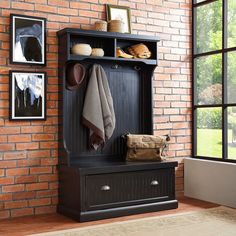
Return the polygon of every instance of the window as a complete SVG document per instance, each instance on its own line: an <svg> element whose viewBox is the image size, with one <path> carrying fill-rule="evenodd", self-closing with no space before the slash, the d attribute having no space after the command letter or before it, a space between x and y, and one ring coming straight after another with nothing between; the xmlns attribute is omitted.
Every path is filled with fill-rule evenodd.
<svg viewBox="0 0 236 236"><path fill-rule="evenodd" d="M193 0L193 156L197 158L202 158L236 162L236 0Z"/></svg>

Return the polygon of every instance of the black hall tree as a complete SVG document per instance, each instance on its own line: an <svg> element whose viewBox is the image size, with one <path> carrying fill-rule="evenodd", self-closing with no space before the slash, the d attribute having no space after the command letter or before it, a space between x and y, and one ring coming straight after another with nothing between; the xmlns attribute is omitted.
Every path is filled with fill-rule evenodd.
<svg viewBox="0 0 236 236"><path fill-rule="evenodd" d="M62 124L60 130L61 146L59 150L60 155L59 174L59 197L58 212L73 218L81 222L147 212L177 208L179 204L175 198L175 167L179 164L173 161L153 162L125 162L126 145L122 135L127 133L140 134L153 134L152 93L152 76L157 64L157 44L160 38L147 36L82 30L66 28L58 32L59 44L59 69L61 84L61 103L60 101ZM102 149L91 151L88 147L88 131L81 123L81 116L86 88L86 83L76 91L70 91L66 89L66 78L65 73L67 65L79 61L87 70L95 63L101 65L106 72L113 100L116 117L116 127L113 135ZM145 43L152 53L152 57L148 59L129 59L116 57L116 47L125 48L138 43ZM104 57L82 56L71 54L71 47L77 43L88 43L93 48L103 48L105 52Z"/></svg>

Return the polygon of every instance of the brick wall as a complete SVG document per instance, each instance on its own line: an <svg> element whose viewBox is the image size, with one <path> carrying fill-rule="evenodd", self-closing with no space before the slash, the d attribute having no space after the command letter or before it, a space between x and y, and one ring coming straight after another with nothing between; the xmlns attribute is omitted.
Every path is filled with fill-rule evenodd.
<svg viewBox="0 0 236 236"><path fill-rule="evenodd" d="M180 193L183 189L183 169L182 158L191 155L191 95L191 79L190 75L191 65L191 39L190 41L191 0L76 0L0 0L0 7L0 218L5 218L55 212L57 201L58 176L56 166L58 162L57 158L58 136L58 94L57 59L57 43L56 32L60 29L66 27L74 27L86 29L91 29L94 22L98 19L105 19L105 4L117 4L131 7L133 33L156 35L160 36L162 40L159 44L159 66L155 71L154 92L154 120L156 133L169 133L172 137L169 154L180 163L177 171L176 186ZM9 63L9 13L15 13L43 17L47 18L47 67L40 68L25 66L14 66ZM9 121L8 117L9 103L9 78L8 74L10 69L17 69L22 70L22 68L32 71L46 71L48 75L47 90L47 121Z"/></svg>

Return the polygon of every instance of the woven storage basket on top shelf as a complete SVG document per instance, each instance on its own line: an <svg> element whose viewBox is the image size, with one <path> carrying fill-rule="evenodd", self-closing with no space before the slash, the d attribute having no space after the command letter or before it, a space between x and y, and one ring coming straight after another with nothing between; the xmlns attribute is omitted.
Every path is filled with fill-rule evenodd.
<svg viewBox="0 0 236 236"><path fill-rule="evenodd" d="M95 30L98 31L107 31L107 22L105 21L96 21L95 24Z"/></svg>
<svg viewBox="0 0 236 236"><path fill-rule="evenodd" d="M111 32L115 32L124 33L124 23L120 20L112 20L108 22L108 31Z"/></svg>

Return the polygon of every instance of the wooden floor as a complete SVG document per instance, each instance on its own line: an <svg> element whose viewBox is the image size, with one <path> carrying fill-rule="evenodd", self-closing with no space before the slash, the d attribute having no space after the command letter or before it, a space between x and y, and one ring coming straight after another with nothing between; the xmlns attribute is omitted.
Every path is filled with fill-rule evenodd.
<svg viewBox="0 0 236 236"><path fill-rule="evenodd" d="M116 218L97 221L82 223L80 223L58 214L42 215L36 216L16 218L8 220L0 220L0 236L16 236L29 235L29 234L66 229L82 227L106 223L117 222L128 220L141 218L153 216L165 215L185 212L194 211L207 208L215 207L218 205L210 203L194 199L182 197L178 199L179 201L179 205L178 209L164 211L151 213L141 214L123 217Z"/></svg>

